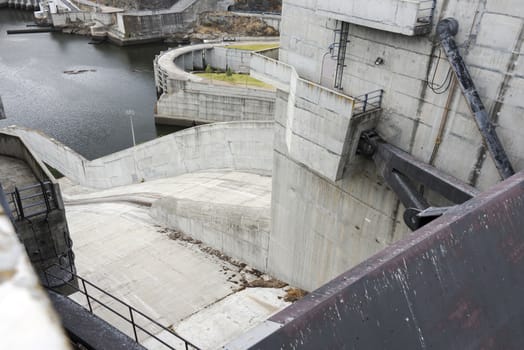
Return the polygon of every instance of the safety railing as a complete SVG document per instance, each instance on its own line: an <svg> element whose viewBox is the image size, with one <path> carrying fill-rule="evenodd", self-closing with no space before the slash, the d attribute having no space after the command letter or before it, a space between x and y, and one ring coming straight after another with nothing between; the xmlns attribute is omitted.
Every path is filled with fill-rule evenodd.
<svg viewBox="0 0 524 350"><path fill-rule="evenodd" d="M381 108L382 101L384 90L380 89L381 90L376 90L354 98L355 102L354 105L353 114L355 115L373 111Z"/></svg>
<svg viewBox="0 0 524 350"><path fill-rule="evenodd" d="M169 343L157 336L152 333L137 323L137 316L141 317L149 322L154 326L163 331L174 340L183 344L185 350L195 349L200 350L199 348L170 329L164 326L130 305L118 298L92 283L59 265L55 264L56 267L67 272L76 278L78 282L79 287L68 281L62 281L66 284L86 297L87 308L91 314L95 315L93 302L101 306L129 324L131 326L135 341L140 344L138 333L140 331L150 336L147 340L151 339L155 340L166 348L175 350L180 349ZM114 306L110 306L107 302L103 302L99 296L94 296L91 290L90 294L89 289L95 290L101 294L109 298L127 310L127 315L118 312ZM56 279L62 279L61 277L46 271L45 276L47 284L50 285L49 278Z"/></svg>
<svg viewBox="0 0 524 350"><path fill-rule="evenodd" d="M20 188L15 186L15 190L8 195L8 202L13 216L18 221L31 218L39 215L46 214L57 207L56 201L53 194L53 184L47 180L36 184Z"/></svg>

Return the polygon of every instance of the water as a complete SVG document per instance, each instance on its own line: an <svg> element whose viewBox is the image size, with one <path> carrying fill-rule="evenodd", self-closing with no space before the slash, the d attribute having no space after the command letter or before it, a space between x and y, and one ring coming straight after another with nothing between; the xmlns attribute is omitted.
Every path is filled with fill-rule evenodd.
<svg viewBox="0 0 524 350"><path fill-rule="evenodd" d="M20 28L32 22L32 13L0 8L0 93L7 118L0 121L0 128L10 125L18 125L40 130L69 146L90 160L132 146L130 115L132 115L137 144L166 133L165 129L156 131L153 116L153 110L156 99L153 71L153 61L154 55L167 48L157 44L144 46L118 47L108 43L97 45L88 44L90 38L58 33L48 33L13 35L6 35L6 29ZM65 74L69 70L89 70L79 74Z"/></svg>

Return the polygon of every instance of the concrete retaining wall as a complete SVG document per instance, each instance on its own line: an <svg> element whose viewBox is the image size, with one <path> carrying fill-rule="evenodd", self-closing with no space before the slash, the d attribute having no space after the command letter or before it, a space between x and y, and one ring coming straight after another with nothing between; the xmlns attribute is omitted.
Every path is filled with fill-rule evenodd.
<svg viewBox="0 0 524 350"><path fill-rule="evenodd" d="M58 27L62 27L70 25L74 23L79 23L86 24L90 23L107 26L113 24L114 18L112 14L103 13L87 12L66 12L64 13L51 13L51 17L53 26Z"/></svg>
<svg viewBox="0 0 524 350"><path fill-rule="evenodd" d="M208 201L195 201L168 197L154 202L150 212L156 223L190 234L192 238L197 239L227 255L239 260L261 271L266 271L270 230L269 208L258 208L212 203Z"/></svg>
<svg viewBox="0 0 524 350"><path fill-rule="evenodd" d="M160 124L181 124L185 122L207 123L246 120L273 120L275 92L257 89L222 85L213 85L209 82L200 82L185 81L181 89L171 94L162 94L157 103L156 122Z"/></svg>
<svg viewBox="0 0 524 350"><path fill-rule="evenodd" d="M261 174L271 174L272 164L273 122L257 121L219 123L200 126L165 136L101 158L89 161L68 147L41 133L20 127L8 128L7 132L19 135L32 148L39 159L55 168L76 183L93 188L107 188L192 172L211 169L228 169L253 172Z"/></svg>
<svg viewBox="0 0 524 350"><path fill-rule="evenodd" d="M192 28L200 13L206 11L225 11L232 2L232 0L180 0L169 9L165 10L127 12L117 14L117 25L108 34L111 39L121 44L132 43L132 42L157 40L178 32L185 32Z"/></svg>

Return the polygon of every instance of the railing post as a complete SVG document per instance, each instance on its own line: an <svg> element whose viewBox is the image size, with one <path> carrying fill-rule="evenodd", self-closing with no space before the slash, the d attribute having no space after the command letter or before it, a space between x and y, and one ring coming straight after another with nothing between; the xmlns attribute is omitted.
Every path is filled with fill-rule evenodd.
<svg viewBox="0 0 524 350"><path fill-rule="evenodd" d="M132 308L129 306L128 306L130 314L131 321L132 323L133 329L135 340L138 344L138 341L139 343L137 335L136 328L133 315Z"/></svg>
<svg viewBox="0 0 524 350"><path fill-rule="evenodd" d="M16 203L18 207L19 220L23 219L25 217L22 205L22 203L19 191L17 187L15 187L15 197Z"/></svg>
<svg viewBox="0 0 524 350"><path fill-rule="evenodd" d="M46 208L46 212L49 213L50 211L50 206L49 199L48 199L45 187L44 182L40 181L41 191L42 189L42 194L45 204Z"/></svg>
<svg viewBox="0 0 524 350"><path fill-rule="evenodd" d="M87 301L90 312L93 313L92 307L90 301L87 291L85 283L85 280L83 279L81 279L84 291L84 292L86 296Z"/></svg>

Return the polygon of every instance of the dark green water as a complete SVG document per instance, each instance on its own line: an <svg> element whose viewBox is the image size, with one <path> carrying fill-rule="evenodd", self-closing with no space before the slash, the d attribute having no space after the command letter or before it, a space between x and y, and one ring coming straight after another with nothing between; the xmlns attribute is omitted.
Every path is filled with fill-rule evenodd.
<svg viewBox="0 0 524 350"><path fill-rule="evenodd" d="M119 47L106 43L99 45L89 45L89 38L58 33L7 35L5 30L23 27L32 22L32 13L0 8L0 93L8 119L0 121L0 128L10 125L19 125L40 130L69 146L90 160L132 146L132 140L129 114L134 114L133 120L137 144L173 130L156 130L153 118L153 110L156 99L153 71L153 56L167 47L159 45ZM80 69L90 70L88 72L72 75L63 71Z"/></svg>

